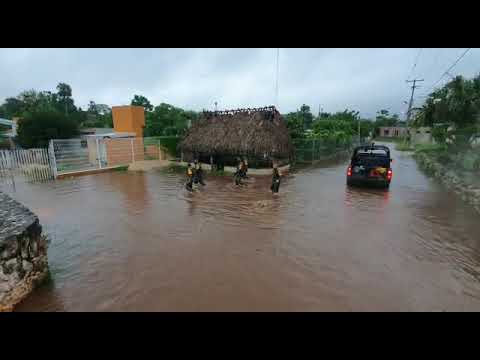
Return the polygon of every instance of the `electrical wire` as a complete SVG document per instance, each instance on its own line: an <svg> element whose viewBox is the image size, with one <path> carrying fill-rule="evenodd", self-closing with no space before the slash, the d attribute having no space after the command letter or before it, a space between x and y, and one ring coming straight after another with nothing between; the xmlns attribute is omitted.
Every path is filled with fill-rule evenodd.
<svg viewBox="0 0 480 360"><path fill-rule="evenodd" d="M413 65L409 75L407 78L407 79L411 77L412 76L414 71L416 67L421 54L423 50L423 48L420 48L418 52Z"/></svg>
<svg viewBox="0 0 480 360"><path fill-rule="evenodd" d="M471 49L472 48L467 48L454 62L441 76L429 89L427 92L429 92L447 75L449 75L449 73L459 62Z"/></svg>

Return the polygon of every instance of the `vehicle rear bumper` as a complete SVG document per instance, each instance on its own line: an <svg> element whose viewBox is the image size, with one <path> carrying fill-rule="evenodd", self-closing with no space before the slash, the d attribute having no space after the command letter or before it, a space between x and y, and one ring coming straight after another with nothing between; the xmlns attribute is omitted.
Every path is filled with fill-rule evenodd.
<svg viewBox="0 0 480 360"><path fill-rule="evenodd" d="M383 187L387 187L390 183L391 182L386 179L373 177L363 177L349 176L351 177L347 177L347 185L362 186Z"/></svg>

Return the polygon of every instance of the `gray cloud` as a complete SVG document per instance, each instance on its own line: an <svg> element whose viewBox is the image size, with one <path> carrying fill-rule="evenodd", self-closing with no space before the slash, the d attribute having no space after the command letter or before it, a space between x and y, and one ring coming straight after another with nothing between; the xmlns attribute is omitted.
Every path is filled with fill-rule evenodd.
<svg viewBox="0 0 480 360"><path fill-rule="evenodd" d="M188 109L200 110L204 108L212 108L216 100L221 108L252 107L274 104L275 98L275 79L276 49L0 49L0 101L27 89L54 90L57 82L65 82L71 85L76 104L85 108L89 100L110 105L128 104L135 93L145 95L154 104L165 102ZM423 49L413 72L411 68L420 49L370 49L361 48L357 49L280 49L279 107L282 112L294 111L303 103L310 105L315 113L322 106L325 111L334 112L348 108L358 110L365 116L372 117L381 107L400 114L407 108L402 102L409 99L410 89L405 81L409 75L426 79L417 93L416 104L420 104L423 96L465 49ZM480 50L472 49L452 71L453 75L473 76L480 71ZM440 84L446 81L446 76Z"/></svg>

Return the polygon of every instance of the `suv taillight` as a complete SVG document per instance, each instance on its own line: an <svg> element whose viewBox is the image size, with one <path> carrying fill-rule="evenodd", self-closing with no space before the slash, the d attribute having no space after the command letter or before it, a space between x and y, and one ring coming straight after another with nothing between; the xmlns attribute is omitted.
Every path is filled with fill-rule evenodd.
<svg viewBox="0 0 480 360"><path fill-rule="evenodd" d="M392 179L393 175L393 172L390 168L387 173L387 179L390 181Z"/></svg>
<svg viewBox="0 0 480 360"><path fill-rule="evenodd" d="M353 167L349 166L347 172L347 176L352 176L352 168Z"/></svg>

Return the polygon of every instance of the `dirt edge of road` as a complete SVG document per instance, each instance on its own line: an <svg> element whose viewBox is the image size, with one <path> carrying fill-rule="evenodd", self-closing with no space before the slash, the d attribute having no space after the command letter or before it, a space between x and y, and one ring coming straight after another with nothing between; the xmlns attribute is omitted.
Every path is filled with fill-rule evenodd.
<svg viewBox="0 0 480 360"><path fill-rule="evenodd" d="M424 153L415 153L414 156L421 168L429 174L438 180L449 189L453 190L458 195L466 202L474 207L477 212L480 213L480 187L477 185L469 182L461 177L453 171L445 167L441 164L434 160Z"/></svg>

